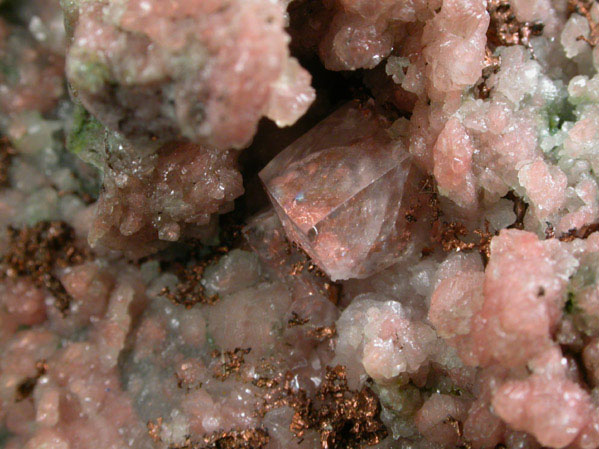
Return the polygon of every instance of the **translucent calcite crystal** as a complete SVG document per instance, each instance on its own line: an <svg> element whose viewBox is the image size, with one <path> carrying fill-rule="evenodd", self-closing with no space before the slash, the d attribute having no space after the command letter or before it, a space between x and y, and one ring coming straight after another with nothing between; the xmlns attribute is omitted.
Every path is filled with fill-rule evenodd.
<svg viewBox="0 0 599 449"><path fill-rule="evenodd" d="M372 110L353 103L341 108L292 144L273 160L260 174L290 240L300 245L333 280L367 276L393 263L401 252L406 222L402 212L406 210L402 200L407 190L405 182L412 179L410 157L399 142L393 142L386 133L383 120Z"/></svg>

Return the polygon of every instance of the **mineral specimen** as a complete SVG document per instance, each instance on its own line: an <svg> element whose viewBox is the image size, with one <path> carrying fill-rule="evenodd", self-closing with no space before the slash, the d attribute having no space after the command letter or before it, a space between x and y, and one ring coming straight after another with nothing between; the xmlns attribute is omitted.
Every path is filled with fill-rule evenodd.
<svg viewBox="0 0 599 449"><path fill-rule="evenodd" d="M284 30L285 21L283 4L268 0L240 0L232 2L193 0L166 2L159 0L105 0L83 1L64 1L70 43L67 55L67 76L76 96L104 125L129 137L157 137L161 139L178 138L182 134L193 141L224 149L245 147L251 140L261 117L267 116L282 126L291 125L303 114L314 99L314 92L310 86L310 76L289 53L287 46L289 39Z"/></svg>
<svg viewBox="0 0 599 449"><path fill-rule="evenodd" d="M583 0L0 0L0 448L8 449L386 449L598 449L599 440L599 3ZM318 92L314 105L298 124L282 131L304 113Z"/></svg>
<svg viewBox="0 0 599 449"><path fill-rule="evenodd" d="M0 18L0 59L3 69L0 74L0 108L4 128L8 125L6 116L19 114L28 111L48 112L55 107L60 97L65 93L63 68L64 58L59 54L54 53L41 45L24 29L14 25L10 25Z"/></svg>
<svg viewBox="0 0 599 449"><path fill-rule="evenodd" d="M242 179L237 169L236 152L216 150L184 141L174 142L162 145L155 150L150 146L142 147L133 145L117 137L109 137L101 142L106 144L106 153L100 160L104 170L103 190L96 205L97 209L93 229L89 236L91 244L124 251L129 257L136 258L143 257L165 247L166 242L178 241L182 236L199 239L211 236L214 232L214 215L232 210L232 200L243 193Z"/></svg>
<svg viewBox="0 0 599 449"><path fill-rule="evenodd" d="M415 183L410 157L399 142L392 141L386 133L380 118L371 109L349 104L337 111L288 147L267 165L260 175L290 239L302 247L315 262L334 280L367 276L393 263L398 258L405 243L406 221L402 213L407 210L406 199L413 191Z"/></svg>

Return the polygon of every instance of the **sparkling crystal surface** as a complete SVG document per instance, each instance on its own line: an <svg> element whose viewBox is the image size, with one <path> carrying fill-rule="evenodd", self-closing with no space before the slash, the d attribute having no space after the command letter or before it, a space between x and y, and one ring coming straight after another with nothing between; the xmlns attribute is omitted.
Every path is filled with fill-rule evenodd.
<svg viewBox="0 0 599 449"><path fill-rule="evenodd" d="M411 169L411 159L400 143L392 141L386 133L383 120L369 108L352 103L342 107L288 147L264 168L260 174L290 240L300 245L333 280L367 276L393 263L401 252L403 238L402 199Z"/></svg>

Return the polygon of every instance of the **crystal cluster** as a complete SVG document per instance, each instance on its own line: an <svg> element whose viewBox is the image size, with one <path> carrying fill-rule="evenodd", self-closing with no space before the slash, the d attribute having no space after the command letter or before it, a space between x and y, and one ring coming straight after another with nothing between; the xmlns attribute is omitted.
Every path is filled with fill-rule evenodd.
<svg viewBox="0 0 599 449"><path fill-rule="evenodd" d="M170 2L158 0L96 0L65 2L67 27L70 37L66 69L68 78L79 100L106 126L129 137L154 136L161 138L184 136L193 141L224 149L245 147L252 138L260 118L265 115L283 126L294 123L307 109L314 97L309 74L289 55L283 5L276 1L260 0L227 2L194 0Z"/></svg>
<svg viewBox="0 0 599 449"><path fill-rule="evenodd" d="M395 449L599 449L599 4L586 0L0 0L0 448L7 449Z"/></svg>
<svg viewBox="0 0 599 449"><path fill-rule="evenodd" d="M124 251L129 257L137 258L151 254L164 247L169 242L177 241L182 237L200 239L211 235L214 230L214 215L232 210L232 200L243 193L241 174L237 170L236 153L232 151L223 152L187 142L172 142L164 145L154 152L144 155L140 148L119 139L106 139L109 146L104 172L103 191L97 203L97 209L93 229L89 236L90 243L95 246L100 245Z"/></svg>
<svg viewBox="0 0 599 449"><path fill-rule="evenodd" d="M181 237L208 239L215 229L209 224L219 212L228 211L232 201L243 192L235 150L249 145L262 116L267 116L281 126L291 125L305 112L315 98L310 76L288 52L289 39L284 29L284 7L276 2L262 1L229 3L196 1L173 2L129 0L125 1L64 1L68 47L66 53L66 75L74 96L92 115L75 114L73 151L80 152L103 171L104 187L98 206L95 229L89 238L93 244L123 251L130 257L138 258L157 251Z"/></svg>

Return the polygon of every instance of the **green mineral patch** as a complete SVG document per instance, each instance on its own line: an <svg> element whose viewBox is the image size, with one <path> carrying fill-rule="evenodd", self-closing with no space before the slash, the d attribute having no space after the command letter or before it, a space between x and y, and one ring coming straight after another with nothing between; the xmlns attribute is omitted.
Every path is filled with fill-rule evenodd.
<svg viewBox="0 0 599 449"><path fill-rule="evenodd" d="M71 52L67 69L70 80L76 90L84 90L90 93L95 94L99 93L110 78L110 71L108 66L101 59L97 54L81 49L74 48Z"/></svg>
<svg viewBox="0 0 599 449"><path fill-rule="evenodd" d="M574 113L574 108L572 104L564 98L564 99L557 100L548 104L546 110L549 132L551 135L555 135L562 127L565 122L572 122L576 120Z"/></svg>
<svg viewBox="0 0 599 449"><path fill-rule="evenodd" d="M86 162L102 170L102 159L99 146L103 144L105 133L105 127L81 106L76 106L73 115L73 124L67 139L67 148L69 152L78 156Z"/></svg>

